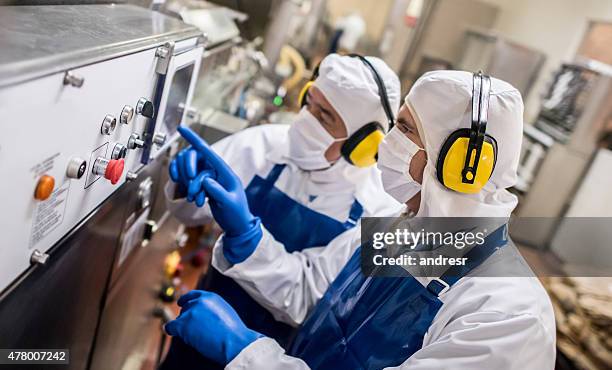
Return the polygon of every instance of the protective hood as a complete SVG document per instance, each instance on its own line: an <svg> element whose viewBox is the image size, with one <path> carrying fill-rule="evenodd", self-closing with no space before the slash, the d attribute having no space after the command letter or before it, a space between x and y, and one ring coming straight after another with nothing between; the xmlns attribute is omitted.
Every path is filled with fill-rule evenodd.
<svg viewBox="0 0 612 370"><path fill-rule="evenodd" d="M331 54L322 61L319 67L319 75L314 83L336 110L345 123L349 136L369 122L376 121L383 125L387 132L388 121L381 103L377 86L371 71L359 58L335 54ZM385 86L392 113L395 114L399 108L401 91L398 77L385 62L378 58L372 57L366 57L376 69Z"/></svg>
<svg viewBox="0 0 612 370"><path fill-rule="evenodd" d="M428 158L424 173L421 194L421 204L417 216L430 217L508 217L518 202L516 196L505 190L516 183L523 128L523 105L522 98L518 90L506 82L491 77L491 91L486 132L497 140L498 148L497 163L490 179L481 192L474 194L463 194L446 188L438 180L436 174L436 164L441 147L451 133L460 128L469 128L471 124L471 107L473 76L470 72L456 71L436 71L427 73L417 80L404 100L416 121Z"/></svg>

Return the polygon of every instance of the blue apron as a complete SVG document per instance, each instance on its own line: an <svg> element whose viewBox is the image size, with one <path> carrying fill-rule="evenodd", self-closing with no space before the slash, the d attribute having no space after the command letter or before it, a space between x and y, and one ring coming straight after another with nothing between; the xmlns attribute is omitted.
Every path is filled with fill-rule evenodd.
<svg viewBox="0 0 612 370"><path fill-rule="evenodd" d="M469 251L465 256L469 258L465 266L455 266L446 271L439 279L433 280L425 287L401 267L397 267L398 272L403 272L403 277L368 277L361 274L360 249L357 250L331 285L298 332L288 352L292 356L301 358L313 369L380 369L392 366L399 366L422 347L423 339L437 313L442 306L442 301L437 297L444 289L449 288L498 249L507 244L507 226L502 226L486 238L484 244Z"/></svg>
<svg viewBox="0 0 612 370"><path fill-rule="evenodd" d="M260 218L262 223L275 239L284 245L288 252L298 251L306 248L326 245L339 234L355 226L363 212L363 208L357 200L352 204L347 221L341 222L311 209L295 201L274 186L286 165L277 163L265 178L256 175L245 189L251 213ZM223 275L214 268L210 268L202 281L198 284L198 288L214 292L224 298L236 311L246 326L278 341L282 346L286 345L294 329L289 325L276 321L271 313L257 303L232 279ZM205 358L175 337L161 369L186 369L191 368L206 369L223 367Z"/></svg>

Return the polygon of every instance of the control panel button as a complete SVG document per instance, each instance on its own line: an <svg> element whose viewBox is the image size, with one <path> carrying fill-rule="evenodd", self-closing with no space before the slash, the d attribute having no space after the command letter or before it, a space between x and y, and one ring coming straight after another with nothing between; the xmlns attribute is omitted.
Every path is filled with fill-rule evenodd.
<svg viewBox="0 0 612 370"><path fill-rule="evenodd" d="M163 146L166 141L166 137L167 137L165 133L157 132L159 133L155 133L152 140L154 144L155 144L160 147Z"/></svg>
<svg viewBox="0 0 612 370"><path fill-rule="evenodd" d="M54 177L47 175L42 175L39 180L36 187L34 197L38 200L45 200L49 198L53 191L55 183Z"/></svg>
<svg viewBox="0 0 612 370"><path fill-rule="evenodd" d="M77 157L73 157L69 162L66 171L66 176L70 178L76 179L80 179L84 175L87 166L87 162L81 158Z"/></svg>
<svg viewBox="0 0 612 370"><path fill-rule="evenodd" d="M138 178L138 174L134 172L130 171L127 171L126 174L126 181L131 181L129 182L136 180Z"/></svg>
<svg viewBox="0 0 612 370"><path fill-rule="evenodd" d="M123 124L129 124L131 121L134 115L134 109L132 106L126 105L122 110L120 116L120 123Z"/></svg>
<svg viewBox="0 0 612 370"><path fill-rule="evenodd" d="M116 125L116 119L114 116L110 115L106 115L102 123L101 128L101 133L105 135L110 135L114 132Z"/></svg>
<svg viewBox="0 0 612 370"><path fill-rule="evenodd" d="M84 78L81 76L77 75L70 71L69 72L68 70L64 76L63 85L68 85L79 88L83 86L84 82Z"/></svg>
<svg viewBox="0 0 612 370"><path fill-rule="evenodd" d="M144 142L137 133L134 133L129 137L127 145L128 149L132 149L141 148L143 147L145 143Z"/></svg>
<svg viewBox="0 0 612 370"><path fill-rule="evenodd" d="M125 145L117 143L114 147L111 154L111 158L114 159L121 159L126 157L127 153L127 148Z"/></svg>
<svg viewBox="0 0 612 370"><path fill-rule="evenodd" d="M153 118L155 109L153 103L148 100L149 99L144 98L140 98L137 103L136 109L136 113L148 118Z"/></svg>
<svg viewBox="0 0 612 370"><path fill-rule="evenodd" d="M93 170L94 174L103 176L110 181L113 185L117 183L121 177L124 169L124 159L113 159L109 160L105 158L99 157L95 160Z"/></svg>
<svg viewBox="0 0 612 370"><path fill-rule="evenodd" d="M42 252L36 249L32 252L30 259L31 264L37 264L42 265L46 264L47 261L49 257L49 254L45 253Z"/></svg>

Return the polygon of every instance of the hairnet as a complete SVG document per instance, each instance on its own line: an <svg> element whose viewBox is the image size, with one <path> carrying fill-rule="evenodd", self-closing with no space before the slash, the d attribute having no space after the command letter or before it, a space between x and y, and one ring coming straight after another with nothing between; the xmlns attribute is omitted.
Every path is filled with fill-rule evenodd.
<svg viewBox="0 0 612 370"><path fill-rule="evenodd" d="M388 131L388 120L385 114L379 95L378 88L371 71L360 58L332 54L323 59L319 67L319 75L315 81L315 86L320 89L323 94L338 113L345 123L348 135L352 134L369 122L376 121L382 124L384 128ZM382 59L371 57L366 57L378 72L386 89L392 114L397 112L400 102L400 84L397 76Z"/></svg>
<svg viewBox="0 0 612 370"><path fill-rule="evenodd" d="M519 160L523 129L523 103L519 91L508 83L491 77L491 89L486 132L496 139L498 146L497 163L490 179L481 192L474 194L464 194L447 189L436 178L436 164L441 147L451 133L460 128L469 128L471 124L471 105L473 82L473 73L458 71L435 71L427 73L417 80L404 101L415 119L427 153L427 164L424 171L419 216L442 217L464 216L483 217L508 217L517 204L517 198L505 189L514 185L517 179L517 169Z"/></svg>

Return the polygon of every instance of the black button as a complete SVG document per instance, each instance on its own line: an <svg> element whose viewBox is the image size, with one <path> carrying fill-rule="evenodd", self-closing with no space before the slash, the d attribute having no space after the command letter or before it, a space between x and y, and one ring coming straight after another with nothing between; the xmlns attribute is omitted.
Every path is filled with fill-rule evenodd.
<svg viewBox="0 0 612 370"><path fill-rule="evenodd" d="M86 161L84 161L80 164L77 175L77 179L80 179L84 174L86 170Z"/></svg>
<svg viewBox="0 0 612 370"><path fill-rule="evenodd" d="M153 103L152 103L149 101L147 101L143 106L141 112L142 115L149 118L153 118L154 116L154 111L155 109Z"/></svg>

